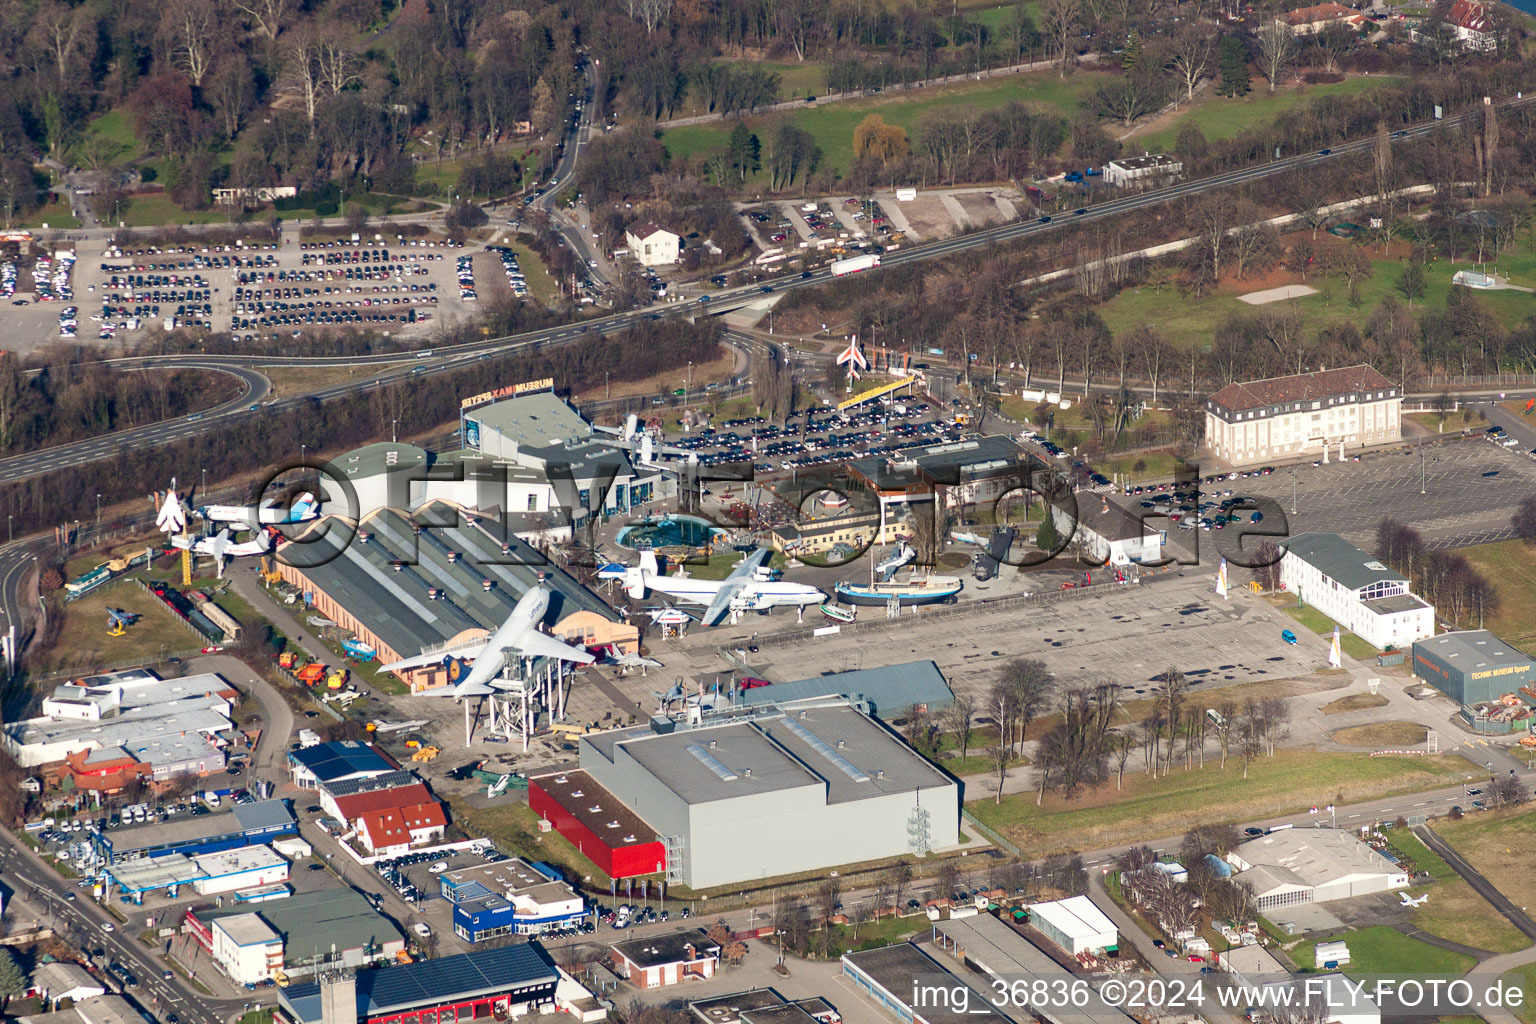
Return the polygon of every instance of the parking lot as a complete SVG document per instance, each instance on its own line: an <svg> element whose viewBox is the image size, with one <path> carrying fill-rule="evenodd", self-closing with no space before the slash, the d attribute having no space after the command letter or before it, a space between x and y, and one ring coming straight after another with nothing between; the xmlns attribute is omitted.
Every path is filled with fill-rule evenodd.
<svg viewBox="0 0 1536 1024"><path fill-rule="evenodd" d="M753 462L756 473L777 473L823 465L832 465L871 455L893 454L902 450L958 439L963 429L938 418L939 411L927 402L898 400L890 405L871 402L844 416L836 415L793 414L784 425L770 423L763 417L733 419L668 441L667 445L693 452L702 465Z"/></svg>
<svg viewBox="0 0 1536 1024"><path fill-rule="evenodd" d="M1359 462L1335 462L1320 466L1283 467L1272 474L1223 484L1244 494L1270 497L1283 515L1286 536L1307 532L1336 532L1367 551L1373 548L1375 527L1383 517L1392 515L1419 530L1431 547L1445 548L1512 538L1510 519L1520 501L1536 492L1536 462L1519 448L1508 449L1475 438L1428 447L1420 453L1409 450L1364 455Z"/></svg>
<svg viewBox="0 0 1536 1024"><path fill-rule="evenodd" d="M57 340L104 344L120 339L131 343L151 332L187 327L255 336L300 338L315 331L357 328L393 334L424 331L433 319L475 311L475 289L462 290L457 258L481 253L448 242L405 239L387 243L376 238L367 242L253 244L230 246L178 246L116 249L103 242L78 242L77 259L60 254L28 266L24 259L0 265L0 293L13 286L0 309L9 347L22 353ZM493 250L488 264L506 275L499 287L515 293L527 287L515 265ZM60 302L77 309L66 318Z"/></svg>

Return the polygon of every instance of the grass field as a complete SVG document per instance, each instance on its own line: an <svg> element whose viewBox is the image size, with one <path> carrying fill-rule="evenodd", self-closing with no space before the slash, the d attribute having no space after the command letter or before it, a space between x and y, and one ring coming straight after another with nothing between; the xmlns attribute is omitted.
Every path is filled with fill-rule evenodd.
<svg viewBox="0 0 1536 1024"><path fill-rule="evenodd" d="M1323 706L1320 710L1326 715L1341 714L1384 706L1389 703L1386 697L1376 694L1363 693L1365 694L1352 694L1338 699Z"/></svg>
<svg viewBox="0 0 1536 1024"><path fill-rule="evenodd" d="M1508 953L1524 949L1531 945L1530 940L1498 913L1463 880L1455 879L1431 887L1429 901L1414 912L1413 923L1425 932L1455 942L1496 953Z"/></svg>
<svg viewBox="0 0 1536 1024"><path fill-rule="evenodd" d="M1205 769L1180 770L1158 779L1127 772L1124 792L1117 792L1112 781L1069 802L1051 794L1037 807L1034 792L1005 796L1000 805L984 798L967 805L982 821L1036 854L1100 848L1187 831L1195 823L1241 822L1276 815L1319 801L1343 803L1396 793L1415 792L1466 774L1471 764L1460 756L1444 755L1407 759L1373 758L1367 754L1278 751L1274 757L1258 757L1249 767L1249 779L1243 780L1240 760L1230 758L1224 771L1208 758Z"/></svg>
<svg viewBox="0 0 1536 1024"><path fill-rule="evenodd" d="M111 164L128 164L137 160L142 154L142 144L136 135L132 121L128 114L118 109L102 115L91 122L86 133L87 139L93 136L116 147L111 156ZM81 146L77 146L74 153L77 159L81 158Z"/></svg>
<svg viewBox="0 0 1536 1024"><path fill-rule="evenodd" d="M1339 729L1332 733L1332 739L1339 744L1354 746L1372 746L1382 748L1392 748L1410 746L1425 742L1428 729L1417 723L1398 721L1367 724Z"/></svg>
<svg viewBox="0 0 1536 1024"><path fill-rule="evenodd" d="M1122 292L1098 308L1109 330L1118 335L1144 325L1156 328L1177 345L1208 346L1221 325L1234 314L1253 315L1261 308L1242 303L1237 297L1255 289L1253 282L1226 280L1217 289L1197 298L1178 288L1172 267L1156 267L1148 284ZM1318 294L1285 301L1304 317L1309 334L1327 325L1360 322L1364 314L1389 295L1402 300L1395 288L1404 264L1395 258L1373 258L1374 274L1359 286L1360 306L1351 305L1344 282L1312 275L1304 282L1290 275L1265 279L1267 287L1283 283L1305 284L1318 290ZM1513 291L1492 291L1477 296L1505 326L1514 326L1532 313L1531 295ZM1425 268L1428 285L1425 300L1415 301L1415 310L1444 307L1454 272L1468 265L1436 261Z"/></svg>
<svg viewBox="0 0 1536 1024"><path fill-rule="evenodd" d="M1460 822L1440 821L1435 823L1435 831L1498 889L1518 905L1529 903L1529 880L1536 869L1536 809L1516 809L1482 812L1463 818Z"/></svg>
<svg viewBox="0 0 1536 1024"><path fill-rule="evenodd" d="M517 257L519 266L526 278L530 294L537 302L547 305L554 301L558 291L556 283L549 273L541 257L522 243L508 240L501 243L514 251Z"/></svg>
<svg viewBox="0 0 1536 1024"><path fill-rule="evenodd" d="M37 657L37 671L57 671L99 663L112 663L136 659L158 657L162 652L179 651L201 646L205 641L191 632L157 599L130 582L120 582L64 605L64 621L58 642L52 650ZM107 607L119 609L138 615L140 619L120 637L107 637Z"/></svg>
<svg viewBox="0 0 1536 1024"><path fill-rule="evenodd" d="M1233 137L1245 130L1272 123L1276 117L1302 102L1322 96L1352 96L1378 87L1399 83L1401 79L1388 76L1353 77L1339 83L1298 87L1269 93L1264 83L1259 80L1248 96L1239 99L1219 97L1211 90L1197 97L1193 107L1169 126L1133 139L1134 145L1154 152L1171 150L1180 128L1187 123L1197 124L1211 142Z"/></svg>
<svg viewBox="0 0 1536 1024"><path fill-rule="evenodd" d="M1525 994L1524 1004L1510 1009L1513 1013L1528 1024L1536 1024L1536 992L1536 964L1527 964L1507 973L1503 977L1506 983L1517 984Z"/></svg>
<svg viewBox="0 0 1536 1024"><path fill-rule="evenodd" d="M1341 938L1347 940L1350 956L1348 975L1412 974L1416 975L1453 976L1463 974L1476 963L1472 957L1441 949L1407 936L1393 928L1384 925L1370 927L1303 941L1287 953L1302 973L1315 970L1315 947L1320 942Z"/></svg>
<svg viewBox="0 0 1536 1024"><path fill-rule="evenodd" d="M807 96L822 96L827 94L827 66L819 62L775 61L742 61L723 57L716 62L734 66L762 68L780 75L780 84L775 101L803 100ZM698 88L691 86L684 102L671 116L676 117L704 116L710 113L707 107L707 99Z"/></svg>
<svg viewBox="0 0 1536 1024"><path fill-rule="evenodd" d="M829 957L837 957L843 952L887 946L904 940L930 926L925 915L917 914L912 917L885 917L876 922L871 922L860 925L855 936L855 929L846 925L831 925L831 940L829 948Z"/></svg>
<svg viewBox="0 0 1536 1024"><path fill-rule="evenodd" d="M878 113L888 123L903 127L911 134L928 111L956 106L971 112L996 108L1017 100L1070 115L1094 86L1093 75L1078 75L1064 81L1047 71L976 82L970 81L919 90L895 92L818 107L811 105L786 113L795 124L814 135L823 153L821 165L844 173L853 161L852 140L855 127L869 114ZM672 158L705 156L725 146L735 121L728 120L667 130L662 138ZM746 118L749 128L766 132L768 117ZM761 171L755 179L767 180Z"/></svg>
<svg viewBox="0 0 1536 1024"><path fill-rule="evenodd" d="M45 204L28 217L15 221L15 226L20 227L39 228L46 223L50 229L63 228L79 228L80 222L73 214L67 202L55 199Z"/></svg>
<svg viewBox="0 0 1536 1024"><path fill-rule="evenodd" d="M1498 607L1484 622L1485 628L1527 653L1536 652L1536 548L1519 539L1458 549L1491 583L1500 598Z"/></svg>
<svg viewBox="0 0 1536 1024"><path fill-rule="evenodd" d="M125 201L119 218L130 227L151 226L175 224L214 223L228 221L228 215L216 210L186 211L166 196L157 194L137 196Z"/></svg>

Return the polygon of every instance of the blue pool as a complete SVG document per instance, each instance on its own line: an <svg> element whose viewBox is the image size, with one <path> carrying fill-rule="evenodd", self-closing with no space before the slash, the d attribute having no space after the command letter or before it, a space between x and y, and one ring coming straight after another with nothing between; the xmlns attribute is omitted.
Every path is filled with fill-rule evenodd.
<svg viewBox="0 0 1536 1024"><path fill-rule="evenodd" d="M646 519L622 528L615 539L618 545L632 549L676 547L680 546L699 547L709 546L713 538L726 532L701 518L681 515L669 515Z"/></svg>

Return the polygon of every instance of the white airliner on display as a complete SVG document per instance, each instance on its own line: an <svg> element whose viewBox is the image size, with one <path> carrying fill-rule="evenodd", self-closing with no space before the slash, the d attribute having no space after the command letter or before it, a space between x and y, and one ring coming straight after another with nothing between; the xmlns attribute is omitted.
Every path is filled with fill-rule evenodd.
<svg viewBox="0 0 1536 1024"><path fill-rule="evenodd" d="M1422 895L1417 897L1411 897L1405 892L1400 892L1402 906L1407 907L1418 907L1426 903L1429 897L1428 893Z"/></svg>
<svg viewBox="0 0 1536 1024"><path fill-rule="evenodd" d="M686 577L661 575L654 551L641 551L639 568L630 569L625 582L631 598L643 599L649 589L691 603L706 606L699 620L710 626L718 625L729 613L734 621L744 611L761 611L782 606L802 608L823 603L827 596L815 587L769 579L764 564L773 552L769 549L759 548L750 554L721 582Z"/></svg>
<svg viewBox="0 0 1536 1024"><path fill-rule="evenodd" d="M242 524L252 529L259 525L276 525L306 522L319 517L318 505L312 492L304 492L288 509L272 501L262 503L258 508L242 506L214 505L202 507L197 510L199 516L208 521Z"/></svg>
<svg viewBox="0 0 1536 1024"><path fill-rule="evenodd" d="M272 537L264 530L247 542L234 542L230 530L227 526L216 535L197 537L180 534L172 536L172 545L177 548L191 551L195 554L210 555L216 560L217 574L221 578L227 559L236 557L265 554L272 549Z"/></svg>
<svg viewBox="0 0 1536 1024"><path fill-rule="evenodd" d="M550 590L541 586L530 589L517 603L503 624L487 639L405 659L381 666L384 671L397 671L437 664L446 665L452 686L430 692L434 694L457 697L489 695L498 689L495 681L511 656L555 658L585 665L595 662L595 656L539 631L536 626L543 618L549 606Z"/></svg>

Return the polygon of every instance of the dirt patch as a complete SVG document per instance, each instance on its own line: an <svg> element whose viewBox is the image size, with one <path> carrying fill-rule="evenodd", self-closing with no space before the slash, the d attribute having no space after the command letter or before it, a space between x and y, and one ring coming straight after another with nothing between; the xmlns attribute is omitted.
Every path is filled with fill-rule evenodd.
<svg viewBox="0 0 1536 1024"><path fill-rule="evenodd" d="M994 199L989 195L981 193L965 193L954 197L970 217L976 226L989 226L1002 221L1003 217Z"/></svg>
<svg viewBox="0 0 1536 1024"><path fill-rule="evenodd" d="M1240 301L1252 305L1261 305L1318 294L1318 290L1307 285L1291 284L1249 293L1239 296Z"/></svg>
<svg viewBox="0 0 1536 1024"><path fill-rule="evenodd" d="M481 303L505 303L511 300L512 294L503 264L497 254L486 251L473 254L472 265L476 292Z"/></svg>
<svg viewBox="0 0 1536 1024"><path fill-rule="evenodd" d="M263 368L261 372L272 382L271 399L309 393L317 389L344 383L381 372L379 363L359 366L275 367Z"/></svg>
<svg viewBox="0 0 1536 1024"><path fill-rule="evenodd" d="M1384 706L1389 703L1388 699L1381 694L1352 694L1333 701L1323 706L1320 710L1327 715L1342 714Z"/></svg>
<svg viewBox="0 0 1536 1024"><path fill-rule="evenodd" d="M914 200L901 204L901 211L910 226L914 230L925 240L935 240L950 237L958 231L953 218L938 196L921 195Z"/></svg>
<svg viewBox="0 0 1536 1024"><path fill-rule="evenodd" d="M1352 746L1403 747L1416 745L1425 742L1427 729L1418 723L1393 721L1343 728L1330 734L1335 743Z"/></svg>

